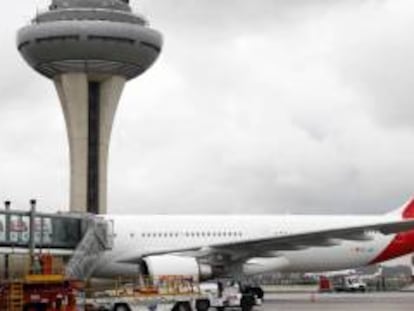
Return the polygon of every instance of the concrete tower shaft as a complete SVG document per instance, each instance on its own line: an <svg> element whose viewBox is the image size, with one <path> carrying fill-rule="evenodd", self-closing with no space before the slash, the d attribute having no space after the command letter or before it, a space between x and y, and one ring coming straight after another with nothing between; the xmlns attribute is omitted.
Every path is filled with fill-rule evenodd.
<svg viewBox="0 0 414 311"><path fill-rule="evenodd" d="M84 73L68 73L56 76L54 81L61 103L65 118L69 143L71 176L70 185L70 201L71 210L75 212L85 212L85 206L87 212L101 214L106 213L107 171L108 153L112 126L117 106L125 84L126 79L121 76L112 76L100 81L94 80Z"/></svg>
<svg viewBox="0 0 414 311"><path fill-rule="evenodd" d="M156 60L161 50L162 40L160 33L148 27L148 23L143 16L132 13L128 0L52 0L49 10L35 17L30 25L24 27L18 32L17 45L19 51L28 64L41 74L53 80L60 99L66 122L70 153L70 209L75 212L106 213L107 181L107 165L111 131L116 110L125 82L138 76L147 70Z"/></svg>

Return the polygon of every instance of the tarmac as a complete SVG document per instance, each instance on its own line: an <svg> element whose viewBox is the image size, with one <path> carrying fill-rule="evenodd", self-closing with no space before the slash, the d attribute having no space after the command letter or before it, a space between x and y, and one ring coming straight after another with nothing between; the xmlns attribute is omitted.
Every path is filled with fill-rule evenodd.
<svg viewBox="0 0 414 311"><path fill-rule="evenodd" d="M387 310L398 311L410 311L414 310L414 292L391 292L377 293L343 293L339 294L335 293L272 293L265 296L265 301L261 307L256 307L255 310L270 311L283 311L322 310L355 311L364 310L383 311Z"/></svg>

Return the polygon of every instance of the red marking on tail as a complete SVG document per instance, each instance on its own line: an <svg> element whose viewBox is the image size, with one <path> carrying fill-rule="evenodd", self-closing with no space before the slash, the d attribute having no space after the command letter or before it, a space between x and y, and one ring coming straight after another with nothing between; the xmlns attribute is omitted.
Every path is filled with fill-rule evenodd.
<svg viewBox="0 0 414 311"><path fill-rule="evenodd" d="M397 234L391 242L371 263L372 264L378 263L409 254L414 252L414 231L410 231L406 232Z"/></svg>
<svg viewBox="0 0 414 311"><path fill-rule="evenodd" d="M414 199L412 199L405 207L405 208L402 215L404 219L413 218L414 218Z"/></svg>
<svg viewBox="0 0 414 311"><path fill-rule="evenodd" d="M373 264L385 261L408 254L414 252L414 230L398 233L391 242L385 249L385 250L370 263ZM414 218L414 198L408 203L407 203L403 209L402 214L402 219L410 219Z"/></svg>

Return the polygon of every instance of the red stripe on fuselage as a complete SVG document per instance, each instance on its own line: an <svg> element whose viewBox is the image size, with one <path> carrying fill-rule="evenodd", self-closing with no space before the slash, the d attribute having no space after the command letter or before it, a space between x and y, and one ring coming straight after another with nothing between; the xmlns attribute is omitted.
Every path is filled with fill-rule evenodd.
<svg viewBox="0 0 414 311"><path fill-rule="evenodd" d="M391 242L384 251L371 262L371 264L379 263L385 261L398 257L406 255L414 252L414 230L409 231L397 234ZM403 219L410 219L414 218L414 199L408 204L407 204L402 214Z"/></svg>

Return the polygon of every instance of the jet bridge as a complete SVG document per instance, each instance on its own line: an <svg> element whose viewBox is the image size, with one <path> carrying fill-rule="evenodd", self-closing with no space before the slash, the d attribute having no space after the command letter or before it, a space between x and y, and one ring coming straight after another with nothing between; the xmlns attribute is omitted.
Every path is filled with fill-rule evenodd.
<svg viewBox="0 0 414 311"><path fill-rule="evenodd" d="M89 277L93 271L96 260L104 251L112 249L113 239L113 223L98 216L89 214L53 213L42 213L36 211L36 203L33 199L31 202L31 209L28 211L10 209L10 203L6 202L5 209L0 210L0 253L7 254L18 252L28 253L32 256L41 250L48 251L52 254L62 252L66 252L72 256L66 266L66 276L70 278L76 278L80 279Z"/></svg>

